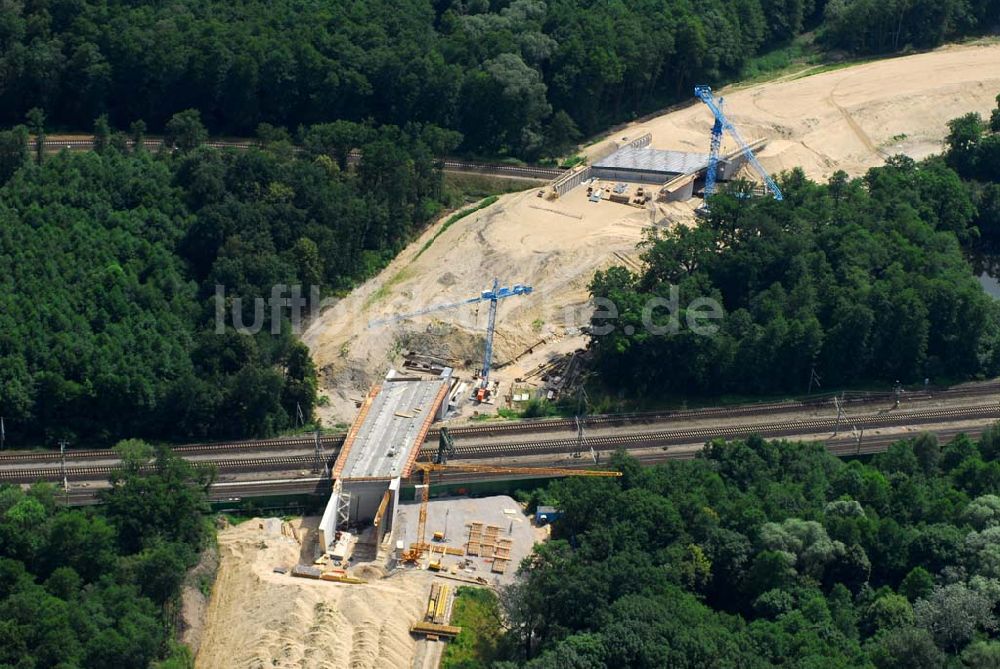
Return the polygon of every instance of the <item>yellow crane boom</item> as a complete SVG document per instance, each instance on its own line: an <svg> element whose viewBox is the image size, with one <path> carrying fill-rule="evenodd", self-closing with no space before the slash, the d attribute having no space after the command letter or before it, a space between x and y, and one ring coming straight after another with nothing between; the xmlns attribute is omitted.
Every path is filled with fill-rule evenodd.
<svg viewBox="0 0 1000 669"><path fill-rule="evenodd" d="M401 557L407 562L417 562L428 549L430 545L425 541L431 471L447 471L490 474L514 474L528 476L563 477L569 476L592 477L621 477L623 473L616 471L567 468L501 466L466 464L444 464L428 462L419 462L414 466L423 472L422 485L417 486L421 492L421 499L418 524L417 539Z"/></svg>

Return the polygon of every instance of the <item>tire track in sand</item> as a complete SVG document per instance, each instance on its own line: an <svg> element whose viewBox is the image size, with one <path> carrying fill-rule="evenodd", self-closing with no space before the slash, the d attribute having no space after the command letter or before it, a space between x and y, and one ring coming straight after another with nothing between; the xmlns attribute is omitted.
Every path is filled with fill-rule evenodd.
<svg viewBox="0 0 1000 669"><path fill-rule="evenodd" d="M876 146L868 135L851 114L842 106L837 102L835 98L837 90L849 77L845 76L832 87L827 97L827 102L835 108L846 122L854 135L866 148L870 153L883 159L888 156Z"/></svg>

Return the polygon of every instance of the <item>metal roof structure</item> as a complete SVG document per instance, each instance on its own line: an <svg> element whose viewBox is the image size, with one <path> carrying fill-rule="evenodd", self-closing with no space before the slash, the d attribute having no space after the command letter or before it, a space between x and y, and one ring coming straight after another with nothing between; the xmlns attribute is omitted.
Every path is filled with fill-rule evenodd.
<svg viewBox="0 0 1000 669"><path fill-rule="evenodd" d="M408 475L431 424L449 386L449 378L425 379L389 377L380 386L376 386L365 400L353 425L346 438L334 468L333 475L346 481L362 479L389 479Z"/></svg>
<svg viewBox="0 0 1000 669"><path fill-rule="evenodd" d="M597 169L601 168L622 171L650 172L661 173L665 175L687 174L700 171L707 167L709 160L708 154L694 153L626 146L595 163L593 167Z"/></svg>

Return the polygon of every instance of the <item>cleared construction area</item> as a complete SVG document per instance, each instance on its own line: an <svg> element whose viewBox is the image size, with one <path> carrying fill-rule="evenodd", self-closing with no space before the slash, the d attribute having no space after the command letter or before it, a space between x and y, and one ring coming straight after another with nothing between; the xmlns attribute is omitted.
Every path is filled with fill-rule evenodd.
<svg viewBox="0 0 1000 669"><path fill-rule="evenodd" d="M204 631L195 666L207 669L230 669L234 667L294 667L347 666L361 668L408 666L417 648L417 640L408 629L426 610L426 595L432 576L427 572L412 572L402 579L367 578L368 583L359 585L290 576L293 566L311 559L317 517L286 523L255 519L219 531L220 567L207 612Z"/></svg>
<svg viewBox="0 0 1000 669"><path fill-rule="evenodd" d="M472 313L460 324L449 315L426 315L373 332L365 325L371 321L467 298L470 286L481 286L489 278L526 281L537 289L528 299L505 302L498 308L495 353L500 397L530 395L537 390L532 377L587 343L582 329L590 317L587 287L595 271L616 263L638 268L635 247L648 227L689 224L698 202L681 201L697 189L712 116L697 102L690 107L620 132L590 149L591 166L575 172L555 199L538 190L508 196L443 230L432 227L381 274L323 313L304 336L320 369L331 405L325 418L353 424L332 473L337 482L325 515L305 532L275 531L272 523L222 533L221 595L212 599L209 628L199 658L200 666L292 666L333 663L355 666L407 666L413 659L417 635L445 639L459 632L449 624L453 591L461 582L495 587L513 581L518 564L545 535L510 497L432 499L424 505L438 463L416 463L417 450L431 422L447 409L448 381L443 379L404 379L386 371L399 363L403 340L419 344L421 354L455 366L460 373L474 372L487 314ZM855 175L900 150L919 157L939 147L947 119L973 109L988 109L1000 84L1000 45L946 49L727 93L727 111L761 150L760 159L772 173L799 164L817 179L841 168ZM399 503L403 478L419 469L424 476L417 503ZM653 198L638 189L642 184L657 186ZM663 458L668 451L661 448L649 458ZM723 145L722 156L737 148Z"/></svg>
<svg viewBox="0 0 1000 669"><path fill-rule="evenodd" d="M498 585L512 582L521 560L529 555L534 544L540 537L544 537L524 514L521 505L509 496L494 496L472 499L464 497L433 499L428 503L427 530L432 536L441 532L440 538L430 540L429 563L439 565L434 571L457 576L468 581ZM407 546L417 541L418 529L419 503L401 504L397 520L398 540Z"/></svg>
<svg viewBox="0 0 1000 669"><path fill-rule="evenodd" d="M325 666L377 667L409 666L427 635L446 641L459 632L449 624L455 592L460 585L491 585L511 581L519 561L529 553L535 542L546 539L546 529L534 527L517 502L506 495L479 499L451 498L430 501L428 527L434 532L446 532L444 540L431 542L442 551L432 550L429 560L442 560L440 571L409 568L389 569L393 556L380 564L372 553L347 554L343 565L327 560L313 566L318 551L318 516L287 522L276 519L254 519L219 531L220 567L206 616L197 662L199 668ZM509 559L500 575L492 570L496 560L481 556L471 557L475 567L458 567L465 557L444 553L445 546L464 551L471 523L482 522L498 546L509 541ZM405 504L399 518L400 536L411 536L416 532L417 504Z"/></svg>
<svg viewBox="0 0 1000 669"><path fill-rule="evenodd" d="M420 254L439 228L432 227L394 260L386 270L325 311L303 336L319 369L330 404L320 412L331 422L353 420L357 401L390 365L401 365L397 351L414 348L452 360L458 374L471 375L478 363L487 314L472 312L459 324L453 317L428 315L394 327L373 331L366 329L367 321L461 299L494 276L535 286L530 298L500 304L495 344L495 361L517 361L496 369L492 378L500 383L500 396L510 395L513 380L587 344L579 328L590 318L587 287L596 270L615 264L638 267L637 245L647 227L690 223L699 200L650 203L642 207L590 202L584 188L576 187L556 201L537 196L537 190L503 196L497 203L454 223ZM949 119L971 111L991 110L1000 82L1000 43L952 47L733 90L716 91L725 97L726 112L750 142L768 140L757 156L771 174L800 165L812 178L824 178L840 168L855 176L898 151L919 158L940 150ZM622 129L585 150L594 162L649 132L651 149L706 154L713 115L694 98L689 107ZM736 147L723 140L722 155Z"/></svg>

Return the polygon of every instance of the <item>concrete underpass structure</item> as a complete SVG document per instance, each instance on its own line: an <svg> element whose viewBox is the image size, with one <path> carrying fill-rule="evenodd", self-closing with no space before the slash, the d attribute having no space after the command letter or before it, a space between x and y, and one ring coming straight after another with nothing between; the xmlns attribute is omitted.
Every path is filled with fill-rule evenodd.
<svg viewBox="0 0 1000 669"><path fill-rule="evenodd" d="M591 175L600 179L633 183L659 185L678 176L703 172L707 168L709 160L708 154L663 150L641 147L626 146L593 164Z"/></svg>
<svg viewBox="0 0 1000 669"><path fill-rule="evenodd" d="M684 201L693 198L705 177L709 161L709 154L651 148L652 135L647 133L600 156L595 156L592 164L567 173L552 183L552 189L560 197L591 179L648 185L659 185L659 198L665 201ZM734 178L747 162L747 156L740 148L720 157L717 167L717 177L719 181L728 181ZM760 139L750 145L751 151L758 151L766 145L766 140Z"/></svg>
<svg viewBox="0 0 1000 669"><path fill-rule="evenodd" d="M347 435L332 471L333 491L319 526L319 540L324 551L328 551L335 540L336 530L351 525L375 525L377 544L393 529L401 480L410 474L431 424L442 418L447 408L446 398L451 382L451 369L445 369L439 377L432 379L409 377L390 370L382 383L373 387L363 402L356 418Z"/></svg>

